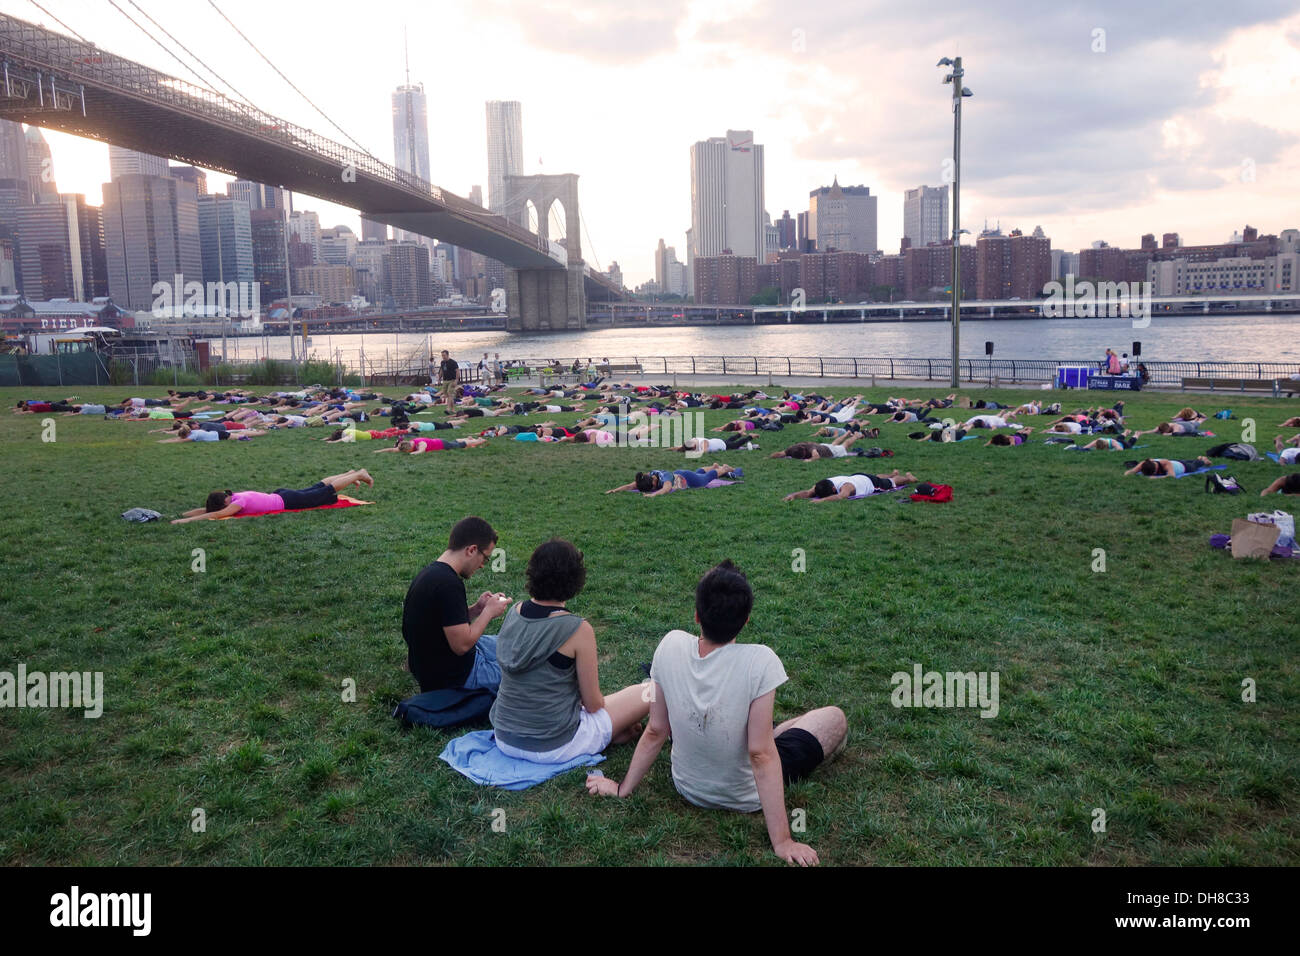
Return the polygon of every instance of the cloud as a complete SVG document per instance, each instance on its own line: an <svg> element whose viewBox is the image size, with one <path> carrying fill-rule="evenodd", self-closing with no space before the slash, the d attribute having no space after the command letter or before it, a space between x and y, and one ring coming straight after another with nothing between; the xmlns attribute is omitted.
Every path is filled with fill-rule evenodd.
<svg viewBox="0 0 1300 956"><path fill-rule="evenodd" d="M677 30L686 17L686 0L670 0L652 5L629 6L614 0L577 0L561 3L554 0L525 4L500 0L487 0L481 8L486 16L514 25L530 44L551 51L605 65L626 65L673 52L677 46Z"/></svg>

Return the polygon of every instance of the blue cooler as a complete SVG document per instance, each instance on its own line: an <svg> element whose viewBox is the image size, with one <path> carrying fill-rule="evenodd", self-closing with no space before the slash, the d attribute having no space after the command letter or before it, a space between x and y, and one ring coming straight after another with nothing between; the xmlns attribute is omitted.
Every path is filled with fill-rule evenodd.
<svg viewBox="0 0 1300 956"><path fill-rule="evenodd" d="M1088 366L1058 366L1057 387L1070 388L1087 388L1089 378L1094 370Z"/></svg>

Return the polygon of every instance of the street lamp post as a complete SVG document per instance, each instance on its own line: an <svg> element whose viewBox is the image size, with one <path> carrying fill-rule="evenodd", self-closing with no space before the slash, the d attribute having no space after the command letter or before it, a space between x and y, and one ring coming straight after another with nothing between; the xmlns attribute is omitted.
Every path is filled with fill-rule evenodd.
<svg viewBox="0 0 1300 956"><path fill-rule="evenodd" d="M952 328L951 387L957 390L959 383L960 285L960 217L959 210L961 109L963 98L974 94L962 85L963 76L962 59L959 55L954 59L943 57L936 66L951 66L952 72L946 75L943 82L953 86L954 139L953 144L952 222Z"/></svg>

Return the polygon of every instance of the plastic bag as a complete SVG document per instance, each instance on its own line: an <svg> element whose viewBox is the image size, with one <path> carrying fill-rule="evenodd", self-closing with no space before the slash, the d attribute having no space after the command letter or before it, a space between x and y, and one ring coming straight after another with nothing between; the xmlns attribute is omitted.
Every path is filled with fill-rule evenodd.
<svg viewBox="0 0 1300 956"><path fill-rule="evenodd" d="M1295 545L1295 526L1293 516L1286 512L1278 510L1270 513L1254 513L1247 516L1247 520L1261 524L1274 525L1279 528L1279 535L1276 544L1285 547L1291 547Z"/></svg>

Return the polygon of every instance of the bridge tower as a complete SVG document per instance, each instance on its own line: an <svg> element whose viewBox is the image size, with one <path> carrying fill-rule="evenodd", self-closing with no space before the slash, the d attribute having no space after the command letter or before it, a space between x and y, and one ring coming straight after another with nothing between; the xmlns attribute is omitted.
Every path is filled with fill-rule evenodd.
<svg viewBox="0 0 1300 956"><path fill-rule="evenodd" d="M521 214L530 200L537 211L537 232L539 249L544 252L552 252L549 230L550 211L553 203L559 202L564 215L563 268L543 269L506 269L507 330L512 331L551 331L584 329L586 324L585 270L581 252L577 174L510 176L503 177L506 199L504 207Z"/></svg>

